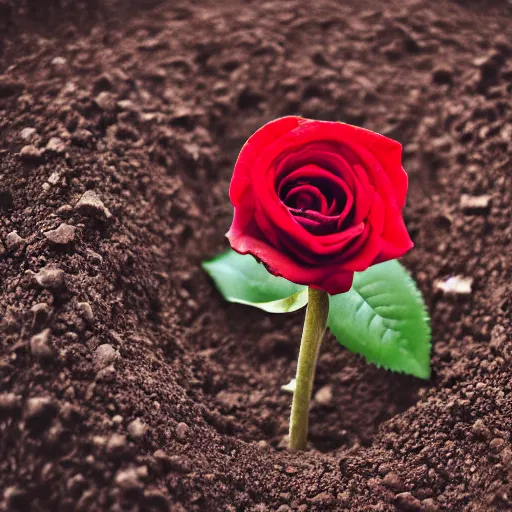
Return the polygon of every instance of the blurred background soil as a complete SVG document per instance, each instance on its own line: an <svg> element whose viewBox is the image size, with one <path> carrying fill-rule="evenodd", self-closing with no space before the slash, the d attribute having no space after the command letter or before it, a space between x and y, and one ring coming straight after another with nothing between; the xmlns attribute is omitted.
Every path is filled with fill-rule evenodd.
<svg viewBox="0 0 512 512"><path fill-rule="evenodd" d="M272 1L221 2L156 0L0 1L0 509L8 511L426 511L500 511L512 509L511 258L512 245L512 8L508 1ZM224 236L233 215L226 191L240 146L262 123L286 114L350 122L382 133L404 144L404 165L410 176L410 193L405 215L416 248L403 259L426 296L433 326L432 379L426 382L378 369L341 347L329 334L322 348L314 393L309 451L300 455L286 452L285 445L291 396L280 389L294 376L303 312L278 317L223 301L200 267L200 262L228 246ZM470 293L446 295L437 284L456 274L472 280Z"/></svg>

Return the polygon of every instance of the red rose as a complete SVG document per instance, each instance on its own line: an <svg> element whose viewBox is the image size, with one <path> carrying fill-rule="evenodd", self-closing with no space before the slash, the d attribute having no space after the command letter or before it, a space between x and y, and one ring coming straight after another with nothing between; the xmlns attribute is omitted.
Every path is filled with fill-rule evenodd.
<svg viewBox="0 0 512 512"><path fill-rule="evenodd" d="M344 293L350 289L355 271L362 271L374 264L399 257L413 247L404 223L401 211L405 203L408 182L407 175L401 165L402 145L377 133L343 123L310 120L290 115L270 122L257 131L242 148L236 164L230 187L230 198L235 208L233 223L227 235L234 250L243 254L251 254L263 263L270 273L299 284L310 285L332 294Z"/></svg>

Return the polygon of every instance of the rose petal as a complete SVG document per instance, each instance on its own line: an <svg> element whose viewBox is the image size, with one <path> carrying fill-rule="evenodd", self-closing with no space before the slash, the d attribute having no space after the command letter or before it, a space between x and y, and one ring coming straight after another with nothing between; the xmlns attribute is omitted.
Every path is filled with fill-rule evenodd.
<svg viewBox="0 0 512 512"><path fill-rule="evenodd" d="M283 201L289 208L293 198L298 204L301 198L308 197L309 199L309 207L296 206L299 209L314 209L325 214L327 211L327 201L325 197L317 187L309 184L302 184L304 185L299 185L289 190ZM316 204L316 208L311 207Z"/></svg>
<svg viewBox="0 0 512 512"><path fill-rule="evenodd" d="M274 275L287 279L298 284L309 285L323 290L332 295L348 291L352 285L353 273L342 270L338 264L321 266L312 266L302 265L281 251L269 245L256 224L244 210L235 209L233 223L227 235L234 250L242 254L251 254L257 259L264 263L268 271Z"/></svg>
<svg viewBox="0 0 512 512"><path fill-rule="evenodd" d="M300 123L305 122L305 119L294 116L289 116L277 119L268 123L254 133L247 141L242 148L239 154L231 181L230 189L229 193L231 201L235 207L241 204L241 199L247 187L251 188L251 176L254 165L261 154L268 146L283 135L297 127Z"/></svg>

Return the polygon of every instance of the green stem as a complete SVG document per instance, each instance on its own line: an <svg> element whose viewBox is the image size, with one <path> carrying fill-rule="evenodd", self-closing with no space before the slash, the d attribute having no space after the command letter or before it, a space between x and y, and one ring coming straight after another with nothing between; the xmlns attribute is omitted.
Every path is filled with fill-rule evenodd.
<svg viewBox="0 0 512 512"><path fill-rule="evenodd" d="M300 348L296 377L296 386L293 397L290 421L289 446L290 450L304 450L307 442L309 407L311 397L317 359L321 343L325 332L329 307L329 295L324 291L309 287L308 292L308 303Z"/></svg>

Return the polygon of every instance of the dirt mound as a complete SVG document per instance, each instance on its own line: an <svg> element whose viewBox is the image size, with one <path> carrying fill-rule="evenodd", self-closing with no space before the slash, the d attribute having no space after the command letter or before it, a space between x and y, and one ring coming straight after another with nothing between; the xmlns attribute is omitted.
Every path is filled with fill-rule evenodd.
<svg viewBox="0 0 512 512"><path fill-rule="evenodd" d="M4 2L0 6L0 168L0 476L3 510L325 511L330 510L492 511L512 509L511 289L512 249L510 159L512 148L512 66L511 9L507 2L377 2L229 2L213 7L206 2ZM200 261L223 249L232 211L226 194L236 154L247 137L265 122L286 113L361 124L402 142L411 184L405 219L417 247L403 259L424 292L433 320L433 378L429 383L378 369L342 348L329 335L322 348L311 415L310 451L290 455L283 447L291 397L279 389L294 376L303 312L279 317L224 303L200 268ZM455 274L473 278L470 296L445 296L434 284Z"/></svg>

